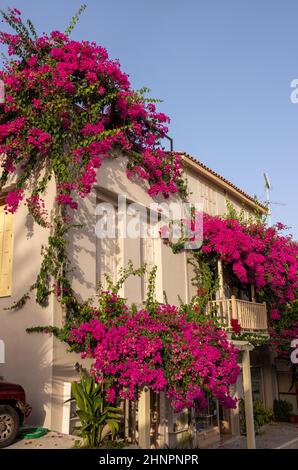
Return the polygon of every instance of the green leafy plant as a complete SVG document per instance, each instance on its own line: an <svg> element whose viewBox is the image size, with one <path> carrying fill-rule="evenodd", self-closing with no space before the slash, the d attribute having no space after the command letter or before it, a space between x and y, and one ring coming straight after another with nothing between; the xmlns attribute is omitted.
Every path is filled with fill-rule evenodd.
<svg viewBox="0 0 298 470"><path fill-rule="evenodd" d="M293 410L293 405L289 402L285 400L274 400L273 410L274 414L274 417L276 421L280 421L285 422L283 421L288 421L291 414Z"/></svg>
<svg viewBox="0 0 298 470"><path fill-rule="evenodd" d="M238 333L233 333L232 335L232 339L240 341L247 341L251 344L256 348L261 348L266 346L269 342L270 341L270 337L266 334L261 333L257 332L242 332Z"/></svg>
<svg viewBox="0 0 298 470"><path fill-rule="evenodd" d="M238 211L230 200L226 199L226 207L227 209L225 214L225 218L229 220L236 220L243 224L249 223L250 224L260 224L258 223L264 224L267 222L268 214L263 214L259 207L260 202L256 196L254 198L256 204L256 208L254 209L254 213L248 217L245 214L245 210L244 206ZM265 204L261 202L261 206Z"/></svg>
<svg viewBox="0 0 298 470"><path fill-rule="evenodd" d="M237 363L238 350L229 342L226 334L215 321L200 313L196 300L189 305L183 303L179 308L174 305L157 302L155 293L156 265L147 272L147 294L142 306L129 305L126 299L117 294L123 282L131 275L140 276L144 274L144 267L136 270L130 262L128 267L120 271L120 279L115 285L111 279L108 283L109 290L105 290L100 285L97 297L97 306L91 299L78 309L73 318L67 318L64 327L60 329L52 326L29 328L28 332L42 332L51 333L68 344L70 350L81 354L82 359L91 358L95 360L92 366L92 372L103 386L99 392L99 400L103 400L99 410L87 399L90 392L86 387L85 382L78 386L74 385L80 400L78 404L80 418L85 420L82 424L82 435L90 440L100 442L98 433L102 432L102 427L96 431L96 426L107 421L109 416L102 416L105 411L116 410L104 407L107 401L113 403L119 397L133 401L137 400L141 389L145 386L157 393L165 391L174 409L178 411L196 401L198 406L205 405L205 397L214 396L227 408L234 407L235 403L230 387L237 379L240 369ZM92 389L92 396L98 394ZM95 412L99 413L96 420Z"/></svg>
<svg viewBox="0 0 298 470"><path fill-rule="evenodd" d="M255 401L253 404L254 420L255 433L258 434L260 431L261 427L272 422L273 418L273 413L272 409L265 406L263 402L259 401ZM240 432L242 435L246 435L246 430L245 407L245 403L243 397L239 401L240 428Z"/></svg>
<svg viewBox="0 0 298 470"><path fill-rule="evenodd" d="M146 264L138 268L134 268L132 261L129 260L127 266L119 269L118 279L115 283L108 274L104 275L106 285L99 283L97 288L96 301L100 315L100 320L104 323L110 318L114 317L116 319L121 315L125 309L126 299L118 295L115 302L115 297L119 292L127 279L133 276L140 277L144 275L148 272ZM62 304L66 304L68 312L64 326L60 328L49 325L45 326L37 326L26 329L27 333L47 333L52 334L62 342L68 342L71 335L72 328L90 320L94 315L94 298L90 298L83 302L77 302L68 280L65 276L64 279L64 296L60 300ZM152 272L147 273L149 278L146 305L149 306L149 296L153 294L150 289L151 282L154 282L156 267L153 267ZM132 310L135 310L136 306L132 305ZM76 352L81 351L73 347ZM15 308L14 304L11 308Z"/></svg>
<svg viewBox="0 0 298 470"><path fill-rule="evenodd" d="M84 446L90 448L98 448L110 433L114 439L119 429L119 424L122 417L122 413L121 408L112 406L105 401L105 394L104 385L96 382L94 377L90 376L81 377L80 382L73 382L71 386L72 396L71 400L75 401L77 405L77 414L81 422L81 427L78 435L84 438Z"/></svg>
<svg viewBox="0 0 298 470"><path fill-rule="evenodd" d="M193 435L189 432L184 432L178 443L175 445L171 445L167 444L161 448L171 450L169 449L175 450L190 449L195 450L200 448L196 446L194 446L193 441Z"/></svg>
<svg viewBox="0 0 298 470"><path fill-rule="evenodd" d="M44 306L53 292L66 309L66 315L73 316L73 310L79 308L75 303L77 297L71 288L68 275L72 270L68 253L69 229L80 227L71 223L76 209L81 210L78 202L92 191L103 160L125 157L127 161L127 177L138 181L153 198L161 192L166 198L177 192L183 197L188 196L184 179L183 162L180 154L165 151L162 142L168 131L169 118L162 113L157 112L155 104L160 100L146 98L147 88L136 91L132 89L126 74L122 72L118 61L110 60L106 50L93 42L71 40L70 36L87 6L83 4L72 18L64 33L56 30L39 36L30 20L23 20L17 8L0 9L0 15L11 30L13 34L0 30L0 44L8 48L8 55L0 68L0 78L5 87L5 102L0 104L0 146L1 164L0 189L8 212L15 213L20 204L25 204L30 215L36 223L47 231L48 244L43 247L40 271L36 280L18 302L13 305L13 309L21 308L36 290L36 303ZM51 183L55 187L55 200L49 203L47 190Z"/></svg>

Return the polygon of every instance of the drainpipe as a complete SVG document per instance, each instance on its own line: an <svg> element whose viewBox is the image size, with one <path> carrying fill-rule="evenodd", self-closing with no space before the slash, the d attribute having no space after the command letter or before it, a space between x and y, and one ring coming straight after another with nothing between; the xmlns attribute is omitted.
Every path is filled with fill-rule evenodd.
<svg viewBox="0 0 298 470"><path fill-rule="evenodd" d="M170 143L170 151L173 152L173 138L169 137L171 136L166 135L164 136Z"/></svg>

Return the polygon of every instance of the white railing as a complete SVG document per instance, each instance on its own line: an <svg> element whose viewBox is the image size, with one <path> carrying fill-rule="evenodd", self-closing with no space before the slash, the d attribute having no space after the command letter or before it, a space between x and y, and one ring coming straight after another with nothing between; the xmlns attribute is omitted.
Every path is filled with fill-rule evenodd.
<svg viewBox="0 0 298 470"><path fill-rule="evenodd" d="M266 303L259 303L236 299L233 295L231 299L227 299L211 301L208 304L207 309L207 313L220 321L221 324L226 328L230 330L231 328L231 319L237 319L242 329L246 331L264 331L268 329L267 319Z"/></svg>

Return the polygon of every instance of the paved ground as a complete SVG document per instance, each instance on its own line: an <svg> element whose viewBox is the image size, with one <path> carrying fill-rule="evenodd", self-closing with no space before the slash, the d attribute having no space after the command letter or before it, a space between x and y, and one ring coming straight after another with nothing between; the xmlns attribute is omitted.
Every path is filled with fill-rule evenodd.
<svg viewBox="0 0 298 470"><path fill-rule="evenodd" d="M282 423L273 423L263 427L261 435L256 436L256 447L259 449L270 449L283 448L298 449L298 424ZM246 437L243 436L234 438L222 440L219 444L211 446L208 448L239 449L246 449Z"/></svg>
<svg viewBox="0 0 298 470"><path fill-rule="evenodd" d="M298 449L298 424L282 423L274 423L264 427L261 435L256 437L256 446L260 449L272 449L276 448L285 449ZM46 435L38 439L25 439L19 440L9 447L9 449L64 449L69 449L74 447L76 440L80 439L80 438L51 431ZM208 448L239 449L246 449L246 438L244 436L223 440L219 443Z"/></svg>
<svg viewBox="0 0 298 470"><path fill-rule="evenodd" d="M80 439L80 438L73 436L66 435L52 431L42 437L37 439L18 439L15 443L8 447L8 449L53 449L68 449L73 448L76 440Z"/></svg>

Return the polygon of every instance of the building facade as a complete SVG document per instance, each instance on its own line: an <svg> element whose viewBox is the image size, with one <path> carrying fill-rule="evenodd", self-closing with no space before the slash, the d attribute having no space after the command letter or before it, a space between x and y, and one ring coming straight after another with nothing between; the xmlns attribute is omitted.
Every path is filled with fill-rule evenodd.
<svg viewBox="0 0 298 470"><path fill-rule="evenodd" d="M23 295L34 282L40 266L42 245L47 243L49 231L36 225L23 206L13 215L4 213L3 200L0 206L0 258L1 262L0 293L0 338L5 344L5 363L0 365L0 374L5 380L22 384L33 407L31 422L62 432L71 433L75 424L74 411L66 401L70 396L70 382L78 378L73 364L81 361L78 355L66 352L66 346L53 337L45 334L27 334L26 328L41 325L63 326L64 317L63 310L53 295L46 307L39 306L32 295L22 309L16 311L6 310ZM187 260L187 252L173 254L170 248L158 237L149 236L133 238L117 236L118 230L112 239L96 237L96 228L104 216L109 223L109 209L119 205L119 195L126 198L128 203L136 203L126 215L128 225L138 209L138 205L148 212L148 226L158 224L149 220L149 208L153 201L140 185L127 179L125 174L126 162L124 158L106 160L98 174L97 184L90 195L79 202L75 217L77 222L84 226L69 239L69 255L74 268L72 276L72 287L80 299L86 299L94 296L99 282L104 282L105 272L115 280L120 267L125 267L130 259L136 268L146 263L149 267L157 265L157 300L162 301L165 291L169 303L178 304L178 296L185 302L189 301L194 293L191 268ZM180 441L190 439L193 445L205 446L219 439L220 433L239 434L239 410L227 412L211 401L204 412L186 411L175 416L162 393L160 396L144 391L137 405L130 403L125 403L125 436L129 439L138 441L141 447L175 445ZM264 214L267 209L224 178L187 155L183 155L190 194L190 203L201 203L204 211L212 215L222 215L227 212L227 199L248 218L257 210ZM272 354L265 348L260 351L251 351L250 345L244 342L237 345L243 352L243 371L234 390L238 396L245 396L249 406L250 396L271 406L279 394ZM257 331L267 334L266 305L255 303L253 288L250 298L242 298L241 294L227 290L225 283L225 274L218 265L221 288L215 301L216 309L229 330L231 318L236 316L248 331ZM144 276L127 280L121 293L130 302L143 303L147 280ZM46 197L46 204L53 213L55 195L55 185L52 181ZM117 217L112 222L118 227L119 221ZM245 375L244 367L252 372ZM151 226L154 233L159 227Z"/></svg>

